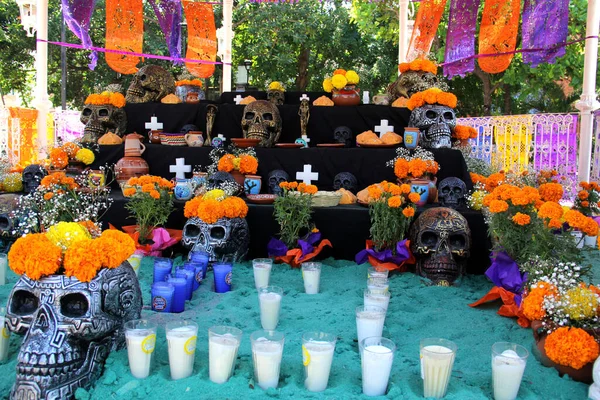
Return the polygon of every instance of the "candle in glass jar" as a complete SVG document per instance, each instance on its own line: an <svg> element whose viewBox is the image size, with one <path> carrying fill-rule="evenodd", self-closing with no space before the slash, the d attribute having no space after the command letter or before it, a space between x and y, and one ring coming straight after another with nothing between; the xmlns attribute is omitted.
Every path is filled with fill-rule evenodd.
<svg viewBox="0 0 600 400"><path fill-rule="evenodd" d="M284 344L284 337L283 333L269 330L255 332L251 335L251 339L255 380L260 388L266 390L269 388L275 388L278 386L281 362Z"/></svg>
<svg viewBox="0 0 600 400"><path fill-rule="evenodd" d="M273 259L253 259L253 268L255 284L256 289L258 290L262 287L265 287L269 285L270 276L272 268Z"/></svg>
<svg viewBox="0 0 600 400"><path fill-rule="evenodd" d="M361 306L356 309L357 336L359 344L364 339L368 337L380 337L382 333L386 314L383 308L375 306Z"/></svg>
<svg viewBox="0 0 600 400"><path fill-rule="evenodd" d="M337 339L334 335L322 332L308 332L303 335L303 344L302 348L304 371L304 385L307 390L313 392L319 392L324 391L327 387Z"/></svg>
<svg viewBox="0 0 600 400"><path fill-rule="evenodd" d="M524 371L526 366L528 352L524 347L517 344L505 342L497 342L492 347L492 375L494 394L494 400L513 400L517 398Z"/></svg>
<svg viewBox="0 0 600 400"><path fill-rule="evenodd" d="M430 338L421 340L421 349L420 353L423 383L424 387L424 397L443 398L446 394L447 389L452 370L456 352L456 346L453 342L443 339Z"/></svg>
<svg viewBox="0 0 600 400"><path fill-rule="evenodd" d="M242 331L236 328L223 326L214 326L209 329L209 377L212 382L219 384L227 382L231 376L235 367L236 358L242 335Z"/></svg>
<svg viewBox="0 0 600 400"><path fill-rule="evenodd" d="M166 336L168 344L168 352L171 377L174 380L185 378L192 374L195 355L197 335L198 326L194 322L184 321L177 321L166 324Z"/></svg>

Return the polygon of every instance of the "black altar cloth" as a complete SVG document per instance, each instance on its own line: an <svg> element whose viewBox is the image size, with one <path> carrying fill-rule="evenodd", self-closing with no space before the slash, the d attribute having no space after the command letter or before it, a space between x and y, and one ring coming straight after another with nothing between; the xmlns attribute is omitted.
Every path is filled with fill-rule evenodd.
<svg viewBox="0 0 600 400"><path fill-rule="evenodd" d="M372 130L383 119L387 119L389 125L394 126L395 133L402 134L410 119L410 109L376 105L361 105L357 106L334 107L310 106L310 117L307 130L311 146L326 143L334 143L333 132L337 126L347 126L352 130L354 137L367 130ZM127 133L136 132L144 135L149 129L145 128L145 123L150 122L150 118L155 115L158 121L164 123L163 132L179 132L185 124L196 124L202 132L206 132L206 107L209 102L202 102L197 104L168 104L156 103L128 104L124 107L127 114ZM220 134L227 138L243 138L241 123L244 106L232 104L218 104L218 111L213 129L213 136ZM300 137L300 118L298 114L299 109L298 105L285 105L278 106L283 122L283 130L279 143L291 143Z"/></svg>
<svg viewBox="0 0 600 400"><path fill-rule="evenodd" d="M322 253L325 257L330 256L340 259L354 260L354 256L365 247L365 241L369 238L370 220L368 208L356 205L341 205L334 207L314 208L312 219L325 238L331 241L333 248L326 248ZM248 259L266 257L267 242L278 233L279 228L273 216L273 205L263 205L249 204L249 212L246 218L250 229L250 242ZM487 234L487 226L480 212L468 209L460 209L461 214L467 219L472 233L472 242L471 255L467 267L467 272L471 274L483 274L490 264L489 251L491 244ZM124 225L134 225L135 221L127 218L127 212L124 207L126 201L119 190L113 190L112 195L115 201L108 213L104 216L103 221L119 228ZM184 201L175 201L176 209L170 217L167 224L167 228L182 229L186 221L183 215ZM417 216L425 209L420 207L417 212ZM425 208L434 207L436 205L429 205Z"/></svg>
<svg viewBox="0 0 600 400"><path fill-rule="evenodd" d="M303 149L256 148L259 161L258 173L263 179L262 193L267 193L267 178L270 171L283 168L289 175L291 180L295 180L296 172L303 170L304 164L311 164L313 172L319 172L319 179L314 183L322 190L332 190L335 175L341 172L351 172L356 176L360 190L370 185L384 180L395 182L396 180L392 167L387 167L386 162L394 158L396 154L394 149L384 148L313 148ZM146 144L146 150L142 156L150 165L150 174L164 177L169 179L175 176L169 170L169 165L175 165L175 158L185 158L185 164L207 166L212 162L209 157L210 147L182 147ZM472 190L472 183L461 151L450 149L433 150L436 161L440 164L440 170L437 175L438 182L447 177L457 177L465 181L468 189ZM118 146L100 146L100 152L91 168L114 164L123 156L123 145Z"/></svg>
<svg viewBox="0 0 600 400"><path fill-rule="evenodd" d="M324 96L331 98L331 93L323 92L309 92L287 91L284 93L285 99L284 105L293 104L297 105L300 104L300 99L303 94L306 94L309 98L310 104L319 97ZM267 91L245 91L243 92L223 92L220 97L220 102L223 103L235 104L235 97L238 95L245 97L251 96L258 100L267 100Z"/></svg>

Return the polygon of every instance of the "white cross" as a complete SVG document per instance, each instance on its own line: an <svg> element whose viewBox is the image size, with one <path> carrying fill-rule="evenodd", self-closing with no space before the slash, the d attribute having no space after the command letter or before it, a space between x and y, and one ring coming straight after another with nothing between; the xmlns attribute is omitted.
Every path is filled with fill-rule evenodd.
<svg viewBox="0 0 600 400"><path fill-rule="evenodd" d="M243 98L242 96L238 94L234 99L234 100L237 106L238 104L239 106L240 102L244 99Z"/></svg>
<svg viewBox="0 0 600 400"><path fill-rule="evenodd" d="M145 123L145 127L146 129L155 130L162 130L163 128L163 123L159 123L156 116L152 116L151 118L151 122L147 122Z"/></svg>
<svg viewBox="0 0 600 400"><path fill-rule="evenodd" d="M169 167L169 171L176 174L176 178L179 179L185 179L185 173L187 172L191 172L191 165L186 165L185 163L185 159L183 158L176 158L176 164L174 165L170 165Z"/></svg>
<svg viewBox="0 0 600 400"><path fill-rule="evenodd" d="M302 94L302 98L301 96L299 100L301 101L301 102L305 100L308 101L310 101L310 98L306 95L308 94Z"/></svg>
<svg viewBox="0 0 600 400"><path fill-rule="evenodd" d="M301 136L303 140L307 143L307 147L308 147L308 143L309 143L311 139L306 135L303 135Z"/></svg>
<svg viewBox="0 0 600 400"><path fill-rule="evenodd" d="M388 121L387 119L383 119L380 121L380 125L376 125L374 130L379 133L380 139L385 133L389 132L393 132L394 130L394 126L392 126L388 125Z"/></svg>
<svg viewBox="0 0 600 400"><path fill-rule="evenodd" d="M220 134L220 133L216 136L223 141L223 143L228 139L222 135L223 134Z"/></svg>
<svg viewBox="0 0 600 400"><path fill-rule="evenodd" d="M305 164L302 172L296 172L296 180L301 180L306 184L311 184L312 179L313 180L318 180L319 174L316 172L312 172L312 165L308 164Z"/></svg>

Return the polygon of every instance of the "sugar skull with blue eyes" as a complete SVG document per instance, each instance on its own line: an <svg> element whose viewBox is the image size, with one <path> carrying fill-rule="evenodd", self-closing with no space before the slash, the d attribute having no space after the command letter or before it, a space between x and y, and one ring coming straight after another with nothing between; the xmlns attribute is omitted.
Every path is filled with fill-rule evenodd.
<svg viewBox="0 0 600 400"><path fill-rule="evenodd" d="M216 137L212 139L212 147L217 148L223 147L224 143L223 144L223 139L220 138L220 137Z"/></svg>
<svg viewBox="0 0 600 400"><path fill-rule="evenodd" d="M302 138L297 138L295 141L296 144L300 144L304 147L302 148L308 148L308 143Z"/></svg>

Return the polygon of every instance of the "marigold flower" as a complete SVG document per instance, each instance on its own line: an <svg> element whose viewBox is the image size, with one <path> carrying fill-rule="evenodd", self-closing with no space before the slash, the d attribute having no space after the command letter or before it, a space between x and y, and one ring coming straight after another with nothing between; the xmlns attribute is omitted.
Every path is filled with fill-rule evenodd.
<svg viewBox="0 0 600 400"><path fill-rule="evenodd" d="M402 194L409 194L411 191L412 190L410 185L408 184L403 184L400 186Z"/></svg>
<svg viewBox="0 0 600 400"><path fill-rule="evenodd" d="M126 103L125 97L121 93L115 92L107 92L109 91L98 94L92 94L87 97L84 104L102 105L109 104L114 106L120 108L124 107Z"/></svg>
<svg viewBox="0 0 600 400"><path fill-rule="evenodd" d="M588 199L589 195L589 192L584 190L580 191L579 191L577 196L580 200L584 200Z"/></svg>
<svg viewBox="0 0 600 400"><path fill-rule="evenodd" d="M348 82L348 84L353 85L354 85L358 84L360 80L359 76L356 72L352 70L348 70L345 75L346 78Z"/></svg>
<svg viewBox="0 0 600 400"><path fill-rule="evenodd" d="M150 183L146 184L145 183L142 187L142 192L149 193L153 190L155 190L155 188L154 184Z"/></svg>
<svg viewBox="0 0 600 400"><path fill-rule="evenodd" d="M103 232L99 238L94 240L95 243L101 255L101 267L116 268L128 259L136 251L136 245L134 240L127 234L115 229L110 229Z"/></svg>
<svg viewBox="0 0 600 400"><path fill-rule="evenodd" d="M62 150L64 150L67 154L69 158L74 158L76 154L80 149L80 147L76 144L72 142L67 142L61 146Z"/></svg>
<svg viewBox="0 0 600 400"><path fill-rule="evenodd" d="M89 240L80 241L74 244L66 251L63 265L64 267L66 276L73 276L83 282L89 282L96 276L102 265L101 260L102 254L100 254L99 249L95 240L87 239Z"/></svg>
<svg viewBox="0 0 600 400"><path fill-rule="evenodd" d="M525 317L531 321L536 320L540 320L545 317L546 313L545 309L543 307L545 297L550 296L554 296L556 293L556 288L552 285L542 281L536 283L524 298L521 304L521 308Z"/></svg>
<svg viewBox="0 0 600 400"><path fill-rule="evenodd" d="M8 254L8 263L10 268L18 275L26 274L30 278L36 280L44 276L55 274L60 268L61 264L62 250L50 241L46 235L42 233L35 233L26 235L17 239L12 245Z"/></svg>
<svg viewBox="0 0 600 400"><path fill-rule="evenodd" d="M552 183L547 183L540 185L539 189L539 193L543 201L551 201L558 202L562 198L563 194L563 187L559 184L551 182Z"/></svg>
<svg viewBox="0 0 600 400"><path fill-rule="evenodd" d="M323 82L323 88L325 92L330 93L332 92L333 88L334 88L330 78L326 78Z"/></svg>
<svg viewBox="0 0 600 400"><path fill-rule="evenodd" d="M548 357L555 363L571 367L575 369L579 369L598 358L600 348L594 337L589 334L581 328L566 327L562 327L549 334L546 338L544 348Z"/></svg>
<svg viewBox="0 0 600 400"><path fill-rule="evenodd" d="M63 149L59 148L55 148L50 151L50 155L49 155L51 163L51 164L54 168L61 169L67 166L68 164L68 155Z"/></svg>
<svg viewBox="0 0 600 400"><path fill-rule="evenodd" d="M388 188L389 193L393 195L391 196L399 196L402 194L402 190L401 187L395 184L390 184Z"/></svg>
<svg viewBox="0 0 600 400"><path fill-rule="evenodd" d="M156 189L155 191L154 189L150 191L149 194L151 197L157 200L160 199L160 194Z"/></svg>
<svg viewBox="0 0 600 400"><path fill-rule="evenodd" d="M560 220L558 219L552 219L547 223L548 228L554 229L558 229L562 227L562 224Z"/></svg>
<svg viewBox="0 0 600 400"><path fill-rule="evenodd" d="M400 179L403 179L407 177L409 172L409 163L406 159L400 158L398 159L397 159L394 165L394 172L396 176Z"/></svg>
<svg viewBox="0 0 600 400"><path fill-rule="evenodd" d="M52 192L48 192L44 194L43 198L47 201L51 199L54 195L54 193Z"/></svg>
<svg viewBox="0 0 600 400"><path fill-rule="evenodd" d="M513 223L517 224L522 226L527 225L531 222L531 217L528 215L523 213L517 212L512 218Z"/></svg>
<svg viewBox="0 0 600 400"><path fill-rule="evenodd" d="M421 195L415 192L411 192L408 196L408 198L412 203L416 203L421 200Z"/></svg>
<svg viewBox="0 0 600 400"><path fill-rule="evenodd" d="M438 104L447 106L451 108L455 108L457 104L457 99L455 95L451 93L444 92L437 88L431 88L424 91L416 93L409 99L407 103L407 107L411 110L423 106L425 103L430 104ZM422 95L415 97L418 93Z"/></svg>
<svg viewBox="0 0 600 400"><path fill-rule="evenodd" d="M245 174L254 174L257 172L258 164L258 160L254 157L250 155L244 155L240 156L239 169L240 173Z"/></svg>
<svg viewBox="0 0 600 400"><path fill-rule="evenodd" d="M589 207L589 202L587 201L583 201L580 203L582 207L586 208Z"/></svg>
<svg viewBox="0 0 600 400"><path fill-rule="evenodd" d="M563 217L563 210L562 206L558 203L554 202L545 202L539 207L538 214L539 218L546 218L558 220Z"/></svg>
<svg viewBox="0 0 600 400"><path fill-rule="evenodd" d="M289 189L289 183L287 182L281 182L279 185L279 187L285 190Z"/></svg>
<svg viewBox="0 0 600 400"><path fill-rule="evenodd" d="M91 237L87 229L75 222L60 222L48 228L46 235L51 242L65 251L72 245L78 241L91 239Z"/></svg>
<svg viewBox="0 0 600 400"><path fill-rule="evenodd" d="M123 195L126 197L130 197L136 194L137 190L135 188L131 188L125 188L123 191Z"/></svg>
<svg viewBox="0 0 600 400"><path fill-rule="evenodd" d="M310 194L316 194L318 190L317 186L313 185L307 185L305 191L305 193Z"/></svg>
<svg viewBox="0 0 600 400"><path fill-rule="evenodd" d="M295 182L290 182L289 184L289 188L292 189L297 189L299 185L298 182L293 181Z"/></svg>
<svg viewBox="0 0 600 400"><path fill-rule="evenodd" d="M82 149L78 150L75 156L76 160L77 160L84 163L85 165L89 165L93 163L95 159L95 155L94 155L93 151L83 148L85 149Z"/></svg>
<svg viewBox="0 0 600 400"><path fill-rule="evenodd" d="M196 86L201 88L203 85L201 80L197 79L187 80L188 79L184 80L179 80L175 82L175 85L178 86Z"/></svg>
<svg viewBox="0 0 600 400"><path fill-rule="evenodd" d="M225 155L219 159L218 163L217 168L220 171L227 172L231 172L234 168L234 161L235 157L231 154L227 154Z"/></svg>
<svg viewBox="0 0 600 400"><path fill-rule="evenodd" d="M336 74L331 78L331 82L334 88L340 90L338 89L343 89L347 84L348 82L345 76L346 75Z"/></svg>
<svg viewBox="0 0 600 400"><path fill-rule="evenodd" d="M367 190L368 190L369 198L372 199L377 200L381 197L382 193L381 189L376 185L372 185L370 186L369 186Z"/></svg>
<svg viewBox="0 0 600 400"><path fill-rule="evenodd" d="M415 209L412 207L405 207L402 212L405 217L410 218L414 216L415 214Z"/></svg>
<svg viewBox="0 0 600 400"><path fill-rule="evenodd" d="M505 180L505 175L506 174L498 172L500 173L495 173L490 175L486 180L485 185L485 190L489 192L491 192Z"/></svg>
<svg viewBox="0 0 600 400"><path fill-rule="evenodd" d="M504 212L508 210L508 204L506 201L500 200L492 200L490 203L489 207L489 211L492 213L499 213Z"/></svg>
<svg viewBox="0 0 600 400"><path fill-rule="evenodd" d="M410 174L415 178L419 178L423 176L427 169L427 164L422 160L417 158L410 161L409 162L409 174Z"/></svg>
<svg viewBox="0 0 600 400"><path fill-rule="evenodd" d="M277 91L284 91L284 88L281 82L277 81L273 81L269 84L268 89L268 90Z"/></svg>
<svg viewBox="0 0 600 400"><path fill-rule="evenodd" d="M399 208L402 203L402 199L398 196L393 196L389 198L387 203L390 208Z"/></svg>

